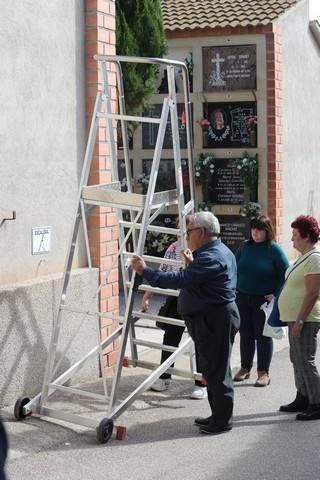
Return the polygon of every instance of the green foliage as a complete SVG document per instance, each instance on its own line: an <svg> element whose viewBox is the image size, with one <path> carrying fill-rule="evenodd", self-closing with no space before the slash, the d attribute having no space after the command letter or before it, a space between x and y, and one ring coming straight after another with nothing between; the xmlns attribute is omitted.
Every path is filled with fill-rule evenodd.
<svg viewBox="0 0 320 480"><path fill-rule="evenodd" d="M199 181L202 185L206 185L211 182L212 176L214 175L215 167L215 159L212 154L200 153L194 165L196 181Z"/></svg>
<svg viewBox="0 0 320 480"><path fill-rule="evenodd" d="M167 49L166 44L162 21L161 9L159 0L116 0L116 43L118 55L133 56L161 57L165 54ZM126 104L127 112L132 115L141 114L143 110L148 104L155 88L155 77L158 67L153 65L122 63Z"/></svg>
<svg viewBox="0 0 320 480"><path fill-rule="evenodd" d="M146 240L145 242L144 253L151 256L162 257L169 246L172 243L177 239L175 236L164 233L147 232Z"/></svg>
<svg viewBox="0 0 320 480"><path fill-rule="evenodd" d="M245 217L252 219L256 218L261 215L262 211L262 208L260 204L256 202L249 202L241 206L240 210L240 214Z"/></svg>
<svg viewBox="0 0 320 480"><path fill-rule="evenodd" d="M251 156L245 151L242 158L236 160L236 165L240 175L246 187L252 188L256 186L258 178L258 155Z"/></svg>

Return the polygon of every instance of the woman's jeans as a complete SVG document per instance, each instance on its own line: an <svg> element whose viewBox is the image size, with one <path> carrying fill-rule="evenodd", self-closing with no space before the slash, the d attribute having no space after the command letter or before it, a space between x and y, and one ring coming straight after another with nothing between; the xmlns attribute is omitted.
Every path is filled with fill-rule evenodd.
<svg viewBox="0 0 320 480"><path fill-rule="evenodd" d="M272 338L263 336L263 330L265 322L265 313L260 309L261 305L267 301L265 297L261 295L249 295L238 292L236 300L240 315L241 320L240 327L240 343L241 367L248 370L252 368L255 351L257 347L257 370L269 372L269 369L273 352L273 342Z"/></svg>

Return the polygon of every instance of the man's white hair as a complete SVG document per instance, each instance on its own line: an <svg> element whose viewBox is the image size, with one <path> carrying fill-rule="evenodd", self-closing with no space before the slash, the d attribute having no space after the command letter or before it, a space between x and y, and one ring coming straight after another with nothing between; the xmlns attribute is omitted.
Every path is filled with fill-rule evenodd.
<svg viewBox="0 0 320 480"><path fill-rule="evenodd" d="M203 212L198 212L193 214L189 216L189 221L193 223L195 227L201 227L205 229L208 236L213 237L217 237L220 233L220 224L216 216L211 212L207 212L201 211Z"/></svg>

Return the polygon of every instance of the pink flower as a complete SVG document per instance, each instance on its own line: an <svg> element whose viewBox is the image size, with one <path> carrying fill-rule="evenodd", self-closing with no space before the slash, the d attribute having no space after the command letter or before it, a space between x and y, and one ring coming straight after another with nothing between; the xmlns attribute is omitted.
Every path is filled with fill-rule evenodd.
<svg viewBox="0 0 320 480"><path fill-rule="evenodd" d="M199 120L197 120L197 123L203 128L208 128L210 125L210 123L208 119L207 118L203 118Z"/></svg>

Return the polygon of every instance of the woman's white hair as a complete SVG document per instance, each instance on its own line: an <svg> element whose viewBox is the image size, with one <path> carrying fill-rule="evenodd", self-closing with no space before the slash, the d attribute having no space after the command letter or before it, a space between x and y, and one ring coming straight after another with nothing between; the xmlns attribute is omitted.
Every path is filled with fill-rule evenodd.
<svg viewBox="0 0 320 480"><path fill-rule="evenodd" d="M193 214L189 216L188 220L193 223L195 227L201 227L205 229L208 236L213 237L217 237L220 233L220 224L216 216L211 212L205 212L201 211L203 212L198 212Z"/></svg>

